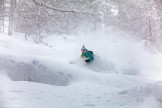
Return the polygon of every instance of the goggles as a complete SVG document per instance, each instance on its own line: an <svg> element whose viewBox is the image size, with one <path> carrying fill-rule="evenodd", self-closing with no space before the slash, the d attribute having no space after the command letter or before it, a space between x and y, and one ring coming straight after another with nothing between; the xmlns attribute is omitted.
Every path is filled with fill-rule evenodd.
<svg viewBox="0 0 162 108"><path fill-rule="evenodd" d="M86 52L86 50L81 50L81 52Z"/></svg>

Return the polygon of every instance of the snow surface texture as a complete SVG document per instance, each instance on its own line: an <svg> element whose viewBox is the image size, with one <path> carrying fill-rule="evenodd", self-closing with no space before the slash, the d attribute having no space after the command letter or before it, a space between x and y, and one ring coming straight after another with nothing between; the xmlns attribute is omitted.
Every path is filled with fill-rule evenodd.
<svg viewBox="0 0 162 108"><path fill-rule="evenodd" d="M101 32L87 33L86 37L82 34L76 38L69 38L68 40L64 40L58 37L53 41L46 40L53 47L52 49L42 45L25 41L21 36L17 35L13 37L9 37L1 33L0 42L0 108L162 108L162 77L161 68L162 55L157 51L145 48L143 42L141 42L136 39L130 39L131 37L123 33L110 30L106 30L109 32L104 32L101 36ZM86 45L87 49L92 50L95 55L95 59L91 64L86 64L83 60L79 58L80 54L80 49L83 44ZM105 37L105 34L109 34L110 35Z"/></svg>

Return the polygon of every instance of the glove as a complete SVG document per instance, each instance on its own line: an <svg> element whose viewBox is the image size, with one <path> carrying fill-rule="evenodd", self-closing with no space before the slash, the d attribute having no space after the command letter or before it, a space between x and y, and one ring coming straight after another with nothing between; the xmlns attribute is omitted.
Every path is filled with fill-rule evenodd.
<svg viewBox="0 0 162 108"><path fill-rule="evenodd" d="M87 62L87 63L91 61L88 59L84 61Z"/></svg>

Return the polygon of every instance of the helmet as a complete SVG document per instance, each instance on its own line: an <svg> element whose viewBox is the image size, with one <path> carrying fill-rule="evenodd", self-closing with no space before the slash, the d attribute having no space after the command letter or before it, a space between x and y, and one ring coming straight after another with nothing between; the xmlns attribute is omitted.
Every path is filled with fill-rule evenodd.
<svg viewBox="0 0 162 108"><path fill-rule="evenodd" d="M87 52L87 50L83 44L83 48L82 46L81 50L86 50Z"/></svg>

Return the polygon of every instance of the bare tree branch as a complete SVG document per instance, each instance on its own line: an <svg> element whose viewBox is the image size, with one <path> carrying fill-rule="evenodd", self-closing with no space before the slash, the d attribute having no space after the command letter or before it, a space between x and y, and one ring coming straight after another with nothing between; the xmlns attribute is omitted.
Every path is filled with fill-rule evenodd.
<svg viewBox="0 0 162 108"><path fill-rule="evenodd" d="M46 8L51 9L51 10L60 12L65 13L72 13L85 14L93 14L95 13L86 12L82 12L71 10L65 10L57 9L53 7L48 6L42 3L40 3L35 0L32 1L37 5L42 6Z"/></svg>

